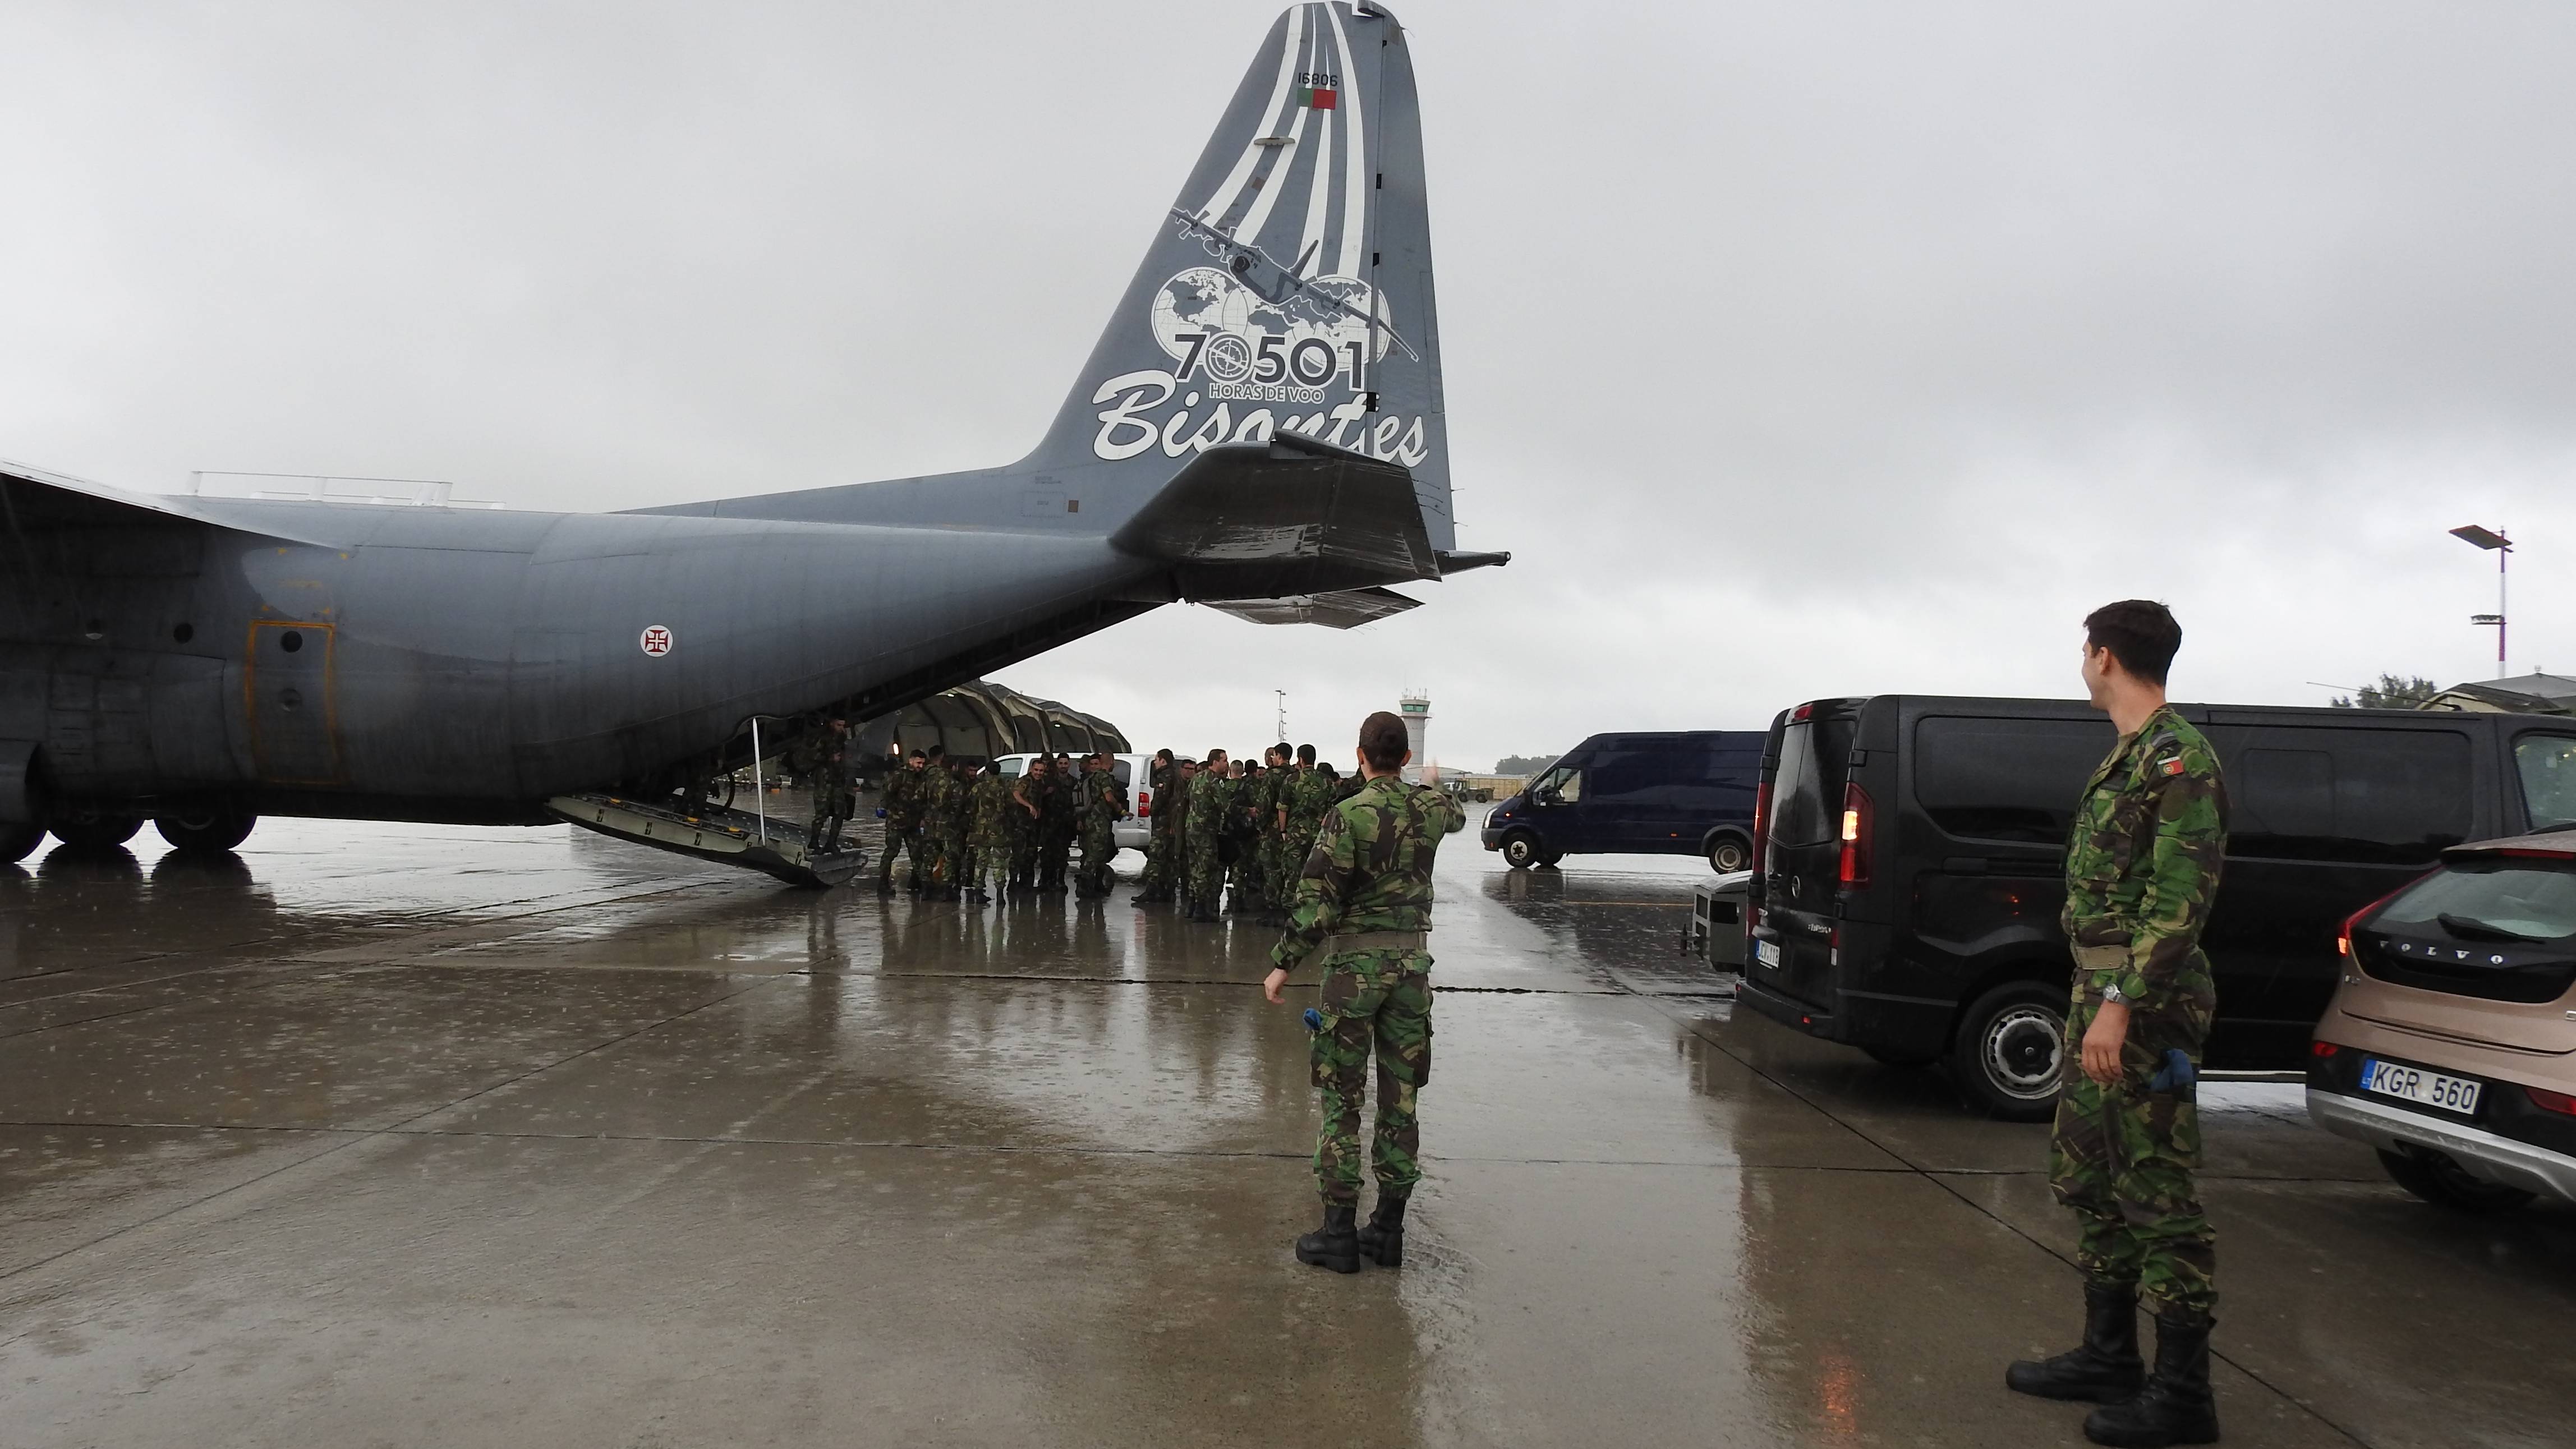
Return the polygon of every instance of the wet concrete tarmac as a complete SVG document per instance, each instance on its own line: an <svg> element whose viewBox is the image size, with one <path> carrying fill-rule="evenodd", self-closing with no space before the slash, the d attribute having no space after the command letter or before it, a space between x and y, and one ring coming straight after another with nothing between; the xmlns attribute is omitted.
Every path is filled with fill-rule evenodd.
<svg viewBox="0 0 2576 1449"><path fill-rule="evenodd" d="M2040 1178L2045 1131L1966 1118L1938 1072L1893 1070L1734 1012L1711 977L1674 953L1696 863L1617 859L1517 875L1461 840L1441 860L1436 1069L1423 1097L1427 1168L1405 1268L1344 1278L1295 1265L1286 1243L1310 1223L1312 1103L1299 1010L1259 1000L1269 932L1052 898L979 912L849 891L818 895L563 829L521 832L272 821L235 860L199 865L158 851L0 869L0 1445L1408 1444L2074 1444L2082 1410L2004 1393L2005 1360L2063 1346L2074 1323L2070 1231ZM2561 1354L2576 1334L2576 1211L2466 1220L2414 1203L2360 1150L2307 1127L2295 1086L2213 1087L2206 1196L2222 1237L2221 1404L2232 1444L2563 1445L2576 1404Z"/></svg>

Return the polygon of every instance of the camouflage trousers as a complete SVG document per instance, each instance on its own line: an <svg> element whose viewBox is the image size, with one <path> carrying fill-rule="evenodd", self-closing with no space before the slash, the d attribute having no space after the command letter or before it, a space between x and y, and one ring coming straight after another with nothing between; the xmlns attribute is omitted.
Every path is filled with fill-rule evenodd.
<svg viewBox="0 0 2576 1449"><path fill-rule="evenodd" d="M2091 1279L2135 1287L2154 1310L2205 1318L2214 1306L2214 1233L2197 1199L2195 1180L2201 1146L2194 1087L2149 1090L2171 1050L2182 1050L2197 1069L2211 1013L2194 1000L2156 1013L2133 1011L2123 1052L2123 1078L2110 1088L2095 1082L2081 1071L2081 1041L2101 1005L2080 980L2068 1016L2062 1089L2051 1140L2050 1179L2055 1197L2078 1215L2077 1265Z"/></svg>
<svg viewBox="0 0 2576 1449"><path fill-rule="evenodd" d="M969 890L985 887L988 881L997 898L1007 889L1010 860L1009 841L998 832L980 832L970 838L968 875L963 884Z"/></svg>
<svg viewBox="0 0 2576 1449"><path fill-rule="evenodd" d="M1241 911L1250 909L1252 900L1261 892L1260 877L1259 844L1256 838L1246 837L1240 841L1236 858L1225 870L1226 882L1231 891L1231 909Z"/></svg>
<svg viewBox="0 0 2576 1449"><path fill-rule="evenodd" d="M1329 958L1318 1008L1321 1023L1312 1040L1313 1078L1319 1092L1321 1115L1314 1164L1319 1193L1328 1204L1356 1204L1360 1187L1360 1115L1372 1052L1376 1066L1376 1113L1371 1162L1381 1191L1408 1192L1420 1178L1417 1091L1428 1082L1432 1044L1430 955L1420 952L1374 950Z"/></svg>
<svg viewBox="0 0 2576 1449"><path fill-rule="evenodd" d="M900 823L889 817L880 865L879 885L890 887L894 882L897 856L907 851L911 854L907 882L918 885L926 875L926 854L923 836L917 824Z"/></svg>
<svg viewBox="0 0 2576 1449"><path fill-rule="evenodd" d="M1275 833L1265 838L1265 845L1269 853L1265 866L1264 879L1267 903L1272 913L1285 915L1292 906L1296 887L1303 862L1294 852L1285 833Z"/></svg>
<svg viewBox="0 0 2576 1449"><path fill-rule="evenodd" d="M1145 864L1140 883L1140 893L1144 899L1157 901L1170 898L1175 892L1177 872L1173 869L1178 837L1170 831L1157 827L1149 835Z"/></svg>
<svg viewBox="0 0 2576 1449"><path fill-rule="evenodd" d="M1193 834L1185 840L1185 899L1194 911L1214 912L1224 880L1224 873L1215 838L1211 835Z"/></svg>
<svg viewBox="0 0 2576 1449"><path fill-rule="evenodd" d="M1077 886L1091 895L1107 895L1114 886L1114 874L1111 863L1117 851L1114 828L1108 821L1086 822L1079 834L1078 841L1081 852L1081 862L1076 877Z"/></svg>

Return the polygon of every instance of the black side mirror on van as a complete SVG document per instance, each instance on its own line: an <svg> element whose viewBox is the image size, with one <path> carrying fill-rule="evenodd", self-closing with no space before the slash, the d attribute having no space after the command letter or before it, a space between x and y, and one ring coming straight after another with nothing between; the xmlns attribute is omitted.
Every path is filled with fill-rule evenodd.
<svg viewBox="0 0 2576 1449"><path fill-rule="evenodd" d="M1540 805L1561 805L1563 801L1561 796L1555 788L1544 788L1533 795L1533 803Z"/></svg>

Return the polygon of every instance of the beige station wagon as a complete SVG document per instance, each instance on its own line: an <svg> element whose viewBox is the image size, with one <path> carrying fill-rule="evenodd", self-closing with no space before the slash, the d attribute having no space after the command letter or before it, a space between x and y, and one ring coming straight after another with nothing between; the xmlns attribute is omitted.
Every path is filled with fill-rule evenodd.
<svg viewBox="0 0 2576 1449"><path fill-rule="evenodd" d="M2394 1180L2427 1201L2472 1212L2520 1207L2541 1193L2576 1202L2576 830L2563 830L2448 849L2436 870L2354 916L2342 931L2342 978L2312 1042L2306 1099L2312 1119L2328 1131L2371 1144Z"/></svg>

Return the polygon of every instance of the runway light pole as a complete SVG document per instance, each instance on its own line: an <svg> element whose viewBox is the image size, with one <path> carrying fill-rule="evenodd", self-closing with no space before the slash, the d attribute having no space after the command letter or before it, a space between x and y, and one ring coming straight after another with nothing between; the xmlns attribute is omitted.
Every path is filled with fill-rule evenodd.
<svg viewBox="0 0 2576 1449"><path fill-rule="evenodd" d="M2497 613L2472 615L2472 625L2496 627L2498 642L2498 679L2506 678L2507 671L2506 563L2513 544L2501 530L2492 531L2477 525L2465 525L2448 531L2479 548L2496 552L2499 574L2499 604Z"/></svg>

